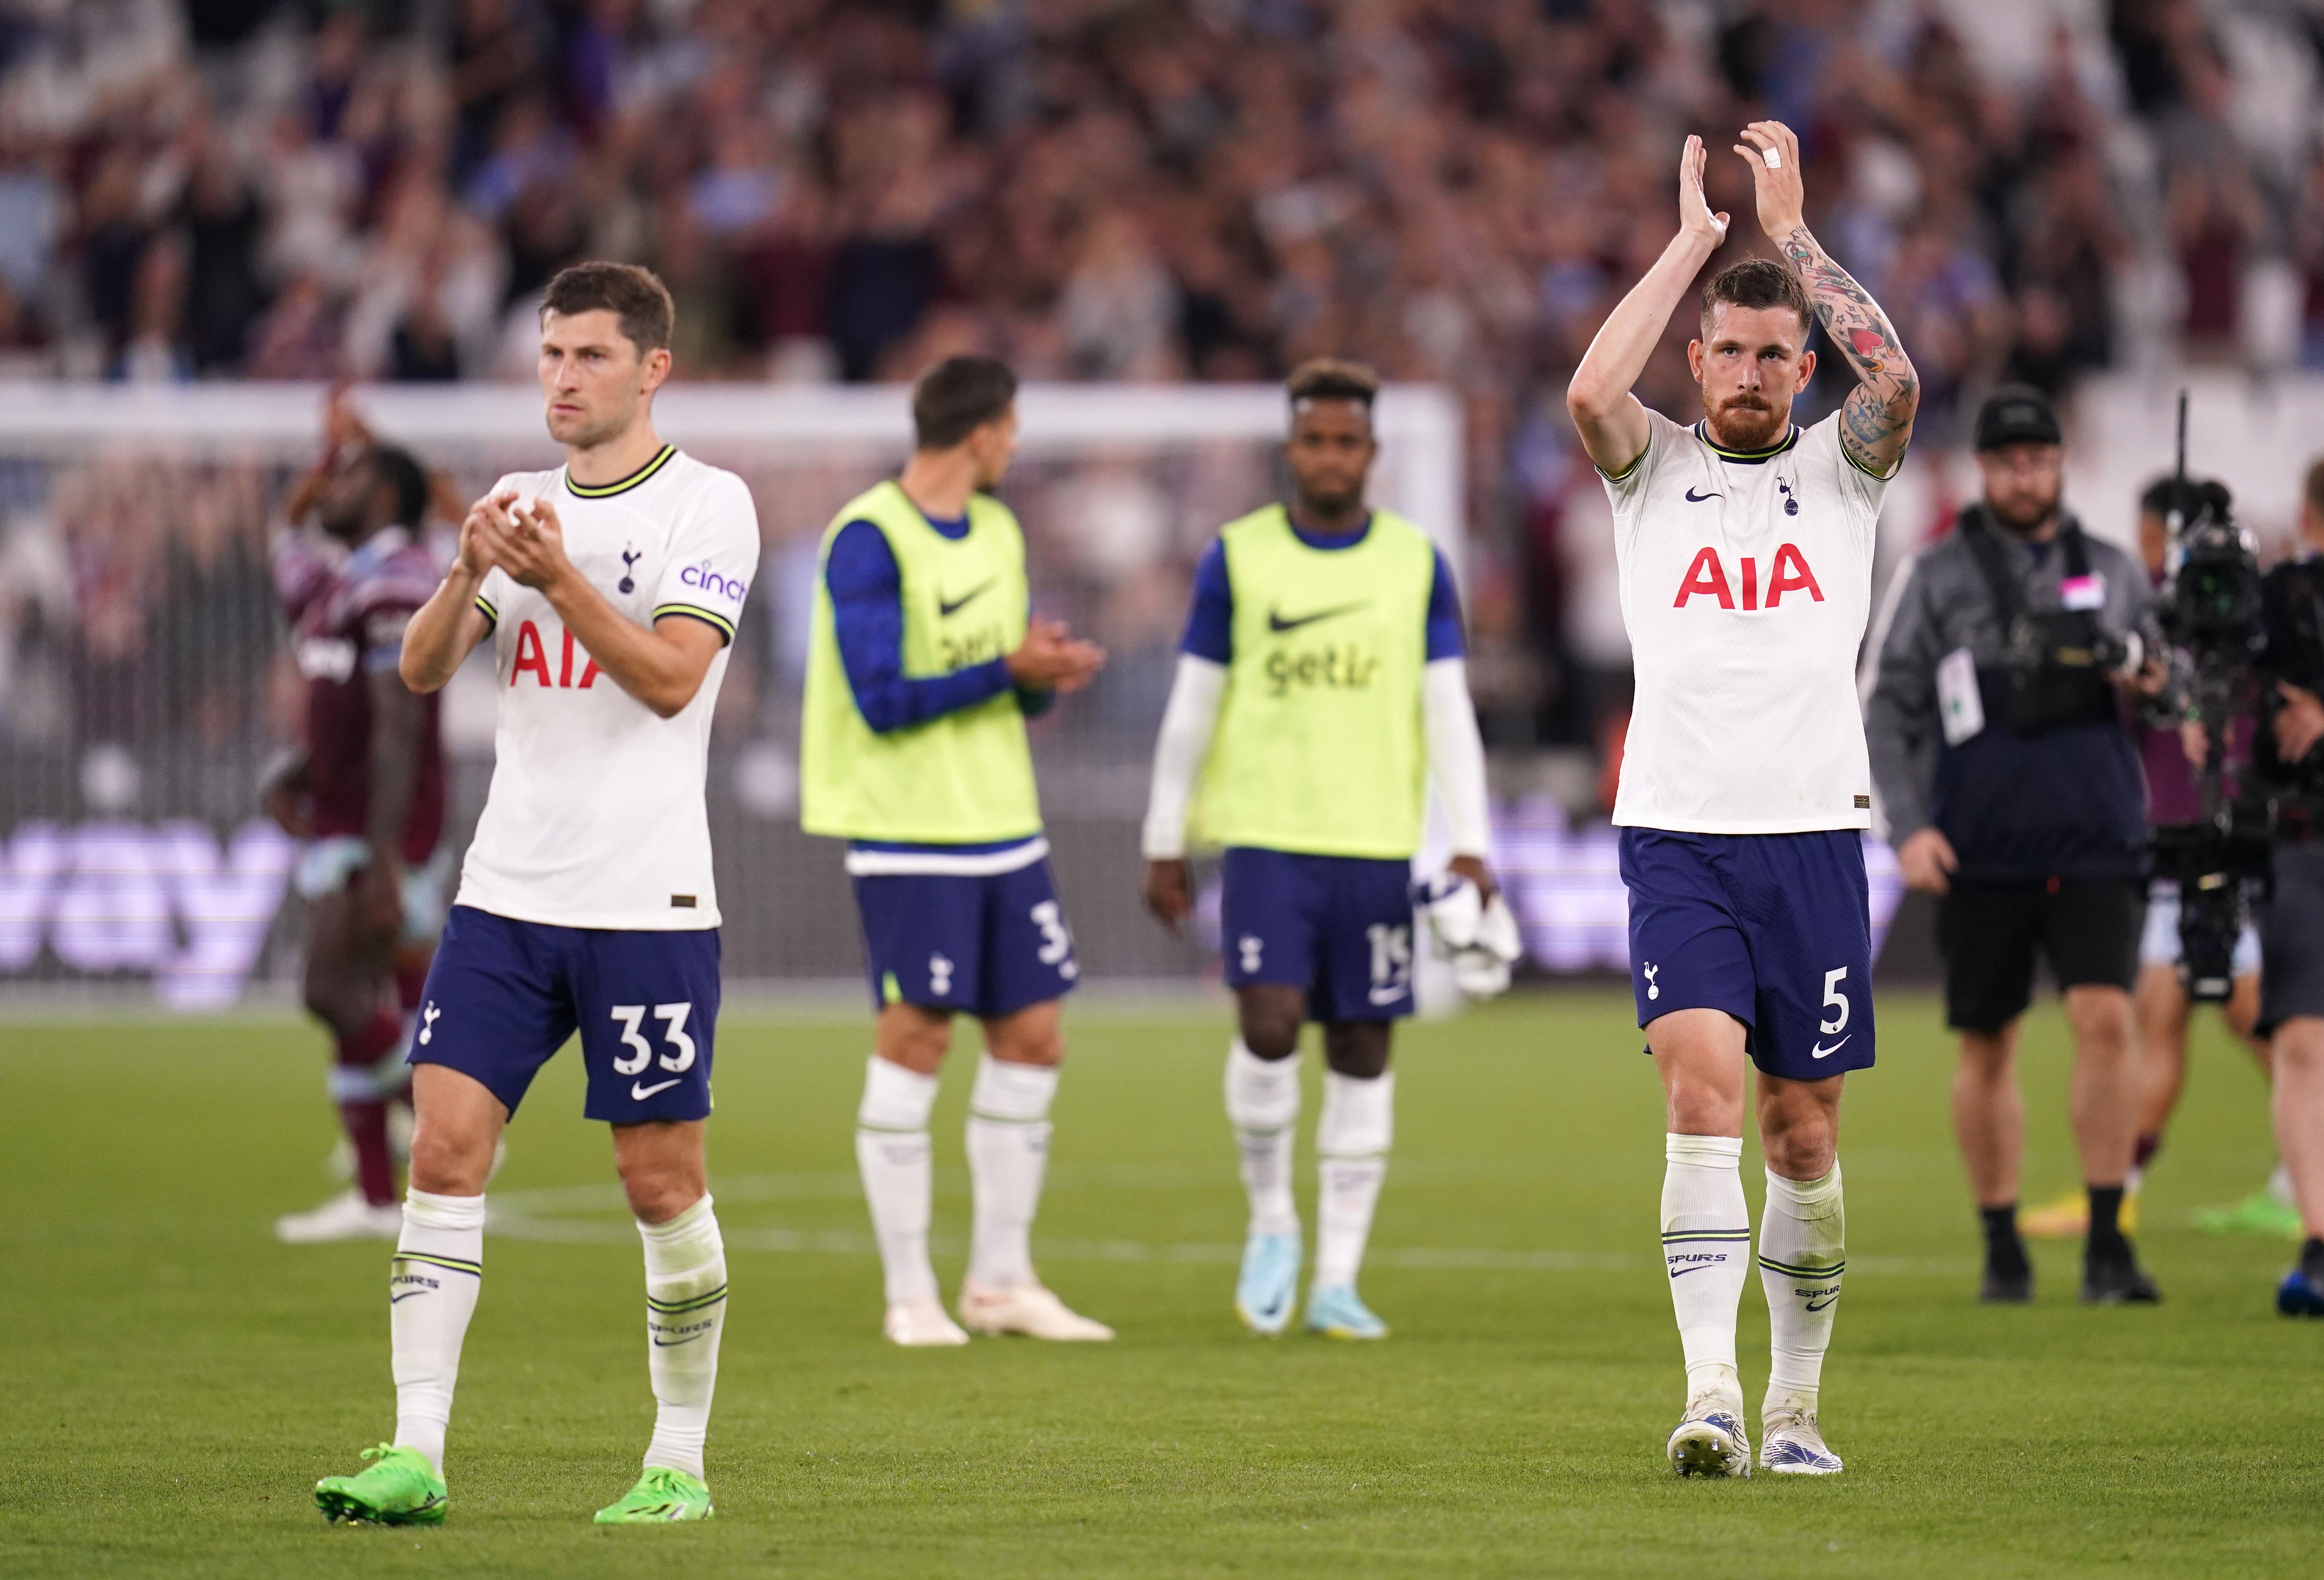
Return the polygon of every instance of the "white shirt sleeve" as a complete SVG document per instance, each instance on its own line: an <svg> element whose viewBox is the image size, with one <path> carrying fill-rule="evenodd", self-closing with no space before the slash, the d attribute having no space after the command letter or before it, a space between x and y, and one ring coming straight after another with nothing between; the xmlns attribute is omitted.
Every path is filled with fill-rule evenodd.
<svg viewBox="0 0 2324 1580"><path fill-rule="evenodd" d="M1424 670L1423 715L1432 776L1447 812L1452 855L1490 858L1490 827L1485 756L1466 678L1464 660L1445 659L1429 662Z"/></svg>
<svg viewBox="0 0 2324 1580"><path fill-rule="evenodd" d="M742 480L722 471L706 478L701 494L673 536L669 556L657 588L651 619L676 614L699 618L715 626L731 644L749 587L760 561L761 543L754 502Z"/></svg>
<svg viewBox="0 0 2324 1580"><path fill-rule="evenodd" d="M1157 742L1148 808L1141 837L1146 860L1180 860L1185 854L1187 817L1195 784L1211 744L1227 679L1227 667L1190 654L1182 653Z"/></svg>

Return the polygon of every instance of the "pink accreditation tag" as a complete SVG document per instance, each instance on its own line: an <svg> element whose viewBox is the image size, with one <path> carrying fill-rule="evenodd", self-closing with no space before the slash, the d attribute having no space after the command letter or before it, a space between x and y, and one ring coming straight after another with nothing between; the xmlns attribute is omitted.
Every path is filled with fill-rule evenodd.
<svg viewBox="0 0 2324 1580"><path fill-rule="evenodd" d="M2094 611L2103 607L2105 600L2105 584L2102 573L2091 572L2081 576L2065 577L2061 584L2061 606L2068 611Z"/></svg>

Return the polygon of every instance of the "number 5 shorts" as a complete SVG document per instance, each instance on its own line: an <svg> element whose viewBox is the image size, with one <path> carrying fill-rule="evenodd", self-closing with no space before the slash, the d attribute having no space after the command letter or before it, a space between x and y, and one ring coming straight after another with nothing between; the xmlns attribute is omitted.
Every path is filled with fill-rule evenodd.
<svg viewBox="0 0 2324 1580"><path fill-rule="evenodd" d="M919 872L857 874L852 879L862 924L870 984L875 1008L900 1003L992 1019L1061 997L1074 987L1079 973L1071 932L1058 901L1048 861L1044 857L1006 872L973 874Z"/></svg>
<svg viewBox="0 0 2324 1580"><path fill-rule="evenodd" d="M408 1061L445 1066L478 1080L513 1113L539 1070L577 1029L586 1078L586 1118L614 1123L703 1119L710 1113L713 1048L720 996L720 936L716 929L659 931L581 929L517 920L463 905L452 908L426 984Z"/></svg>
<svg viewBox="0 0 2324 1580"><path fill-rule="evenodd" d="M1634 993L1639 1026L1680 1009L1721 1010L1746 1025L1748 1050L1759 1070L1780 1078L1814 1081L1875 1063L1868 892L1860 831L1846 830L1745 835L1690 834L1626 826L1618 831L1618 866L1628 892L1628 928Z"/></svg>
<svg viewBox="0 0 2324 1580"><path fill-rule="evenodd" d="M1227 984L1234 989L1262 983L1295 986L1307 993L1309 1018L1325 1024L1387 1021L1414 1013L1411 977L1414 913L1410 861L1293 853L1239 845L1226 849L1222 861L1222 943Z"/></svg>

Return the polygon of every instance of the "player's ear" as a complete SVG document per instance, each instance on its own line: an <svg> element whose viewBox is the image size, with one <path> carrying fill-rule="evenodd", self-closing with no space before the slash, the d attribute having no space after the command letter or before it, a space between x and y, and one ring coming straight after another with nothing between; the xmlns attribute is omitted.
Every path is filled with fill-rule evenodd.
<svg viewBox="0 0 2324 1580"><path fill-rule="evenodd" d="M1704 342L1699 338L1693 338L1688 343L1687 355L1691 374L1697 383L1702 383L1705 351Z"/></svg>
<svg viewBox="0 0 2324 1580"><path fill-rule="evenodd" d="M671 370L673 360L672 353L668 346L655 347L644 359L642 384L646 393L650 393L657 390L667 379Z"/></svg>
<svg viewBox="0 0 2324 1580"><path fill-rule="evenodd" d="M1818 359L1817 353L1812 350L1804 350L1800 356L1800 368L1796 386L1798 390L1804 390L1811 381L1816 367Z"/></svg>

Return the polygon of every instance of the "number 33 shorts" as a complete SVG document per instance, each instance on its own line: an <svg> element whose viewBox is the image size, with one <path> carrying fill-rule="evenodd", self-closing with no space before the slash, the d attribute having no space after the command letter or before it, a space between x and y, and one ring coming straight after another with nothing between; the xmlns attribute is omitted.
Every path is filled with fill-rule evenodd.
<svg viewBox="0 0 2324 1580"><path fill-rule="evenodd" d="M452 908L426 984L408 1062L443 1065L477 1079L513 1114L538 1071L577 1029L587 1081L585 1116L614 1124L703 1119L711 1112L711 1058L720 996L718 930L659 931L580 929L512 919L467 906Z"/></svg>

